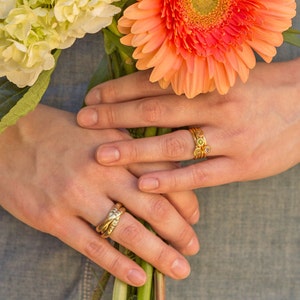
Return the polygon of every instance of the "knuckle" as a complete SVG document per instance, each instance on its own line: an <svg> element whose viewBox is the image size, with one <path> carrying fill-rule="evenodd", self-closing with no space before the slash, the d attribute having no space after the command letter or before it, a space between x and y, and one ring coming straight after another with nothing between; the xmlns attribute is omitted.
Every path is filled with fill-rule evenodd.
<svg viewBox="0 0 300 300"><path fill-rule="evenodd" d="M171 248L169 245L164 244L158 249L157 250L156 254L154 258L155 263L158 265L165 265L167 260L166 258L169 256L170 256L170 252Z"/></svg>
<svg viewBox="0 0 300 300"><path fill-rule="evenodd" d="M182 245L185 245L192 239L193 235L193 231L192 231L190 226L186 224L185 226L181 226L181 230L178 230L176 234L176 240L175 238L174 242Z"/></svg>
<svg viewBox="0 0 300 300"><path fill-rule="evenodd" d="M115 274L117 274L120 270L120 265L122 265L122 260L120 256L119 255L115 255L112 259L107 262L107 266L106 266L110 273Z"/></svg>
<svg viewBox="0 0 300 300"><path fill-rule="evenodd" d="M154 123L160 120L161 120L162 114L163 114L162 109L162 105L160 101L153 99L147 99L142 101L141 101L139 105L138 106L138 110L141 111L142 119L147 123Z"/></svg>
<svg viewBox="0 0 300 300"><path fill-rule="evenodd" d="M204 184L208 179L208 173L205 168L206 167L201 166L201 167L197 165L193 165L191 169L191 185L195 187L199 186L199 184Z"/></svg>
<svg viewBox="0 0 300 300"><path fill-rule="evenodd" d="M63 228L61 225L60 221L60 217L55 209L49 205L45 205L43 204L41 205L40 205L38 213L35 217L35 223L39 225L37 226L40 231L49 233L55 236L59 236L59 235Z"/></svg>
<svg viewBox="0 0 300 300"><path fill-rule="evenodd" d="M154 221L158 221L161 222L161 220L167 220L170 212L170 206L169 202L165 199L161 197L156 197L151 203L149 216L150 215Z"/></svg>
<svg viewBox="0 0 300 300"><path fill-rule="evenodd" d="M142 227L142 225L136 221L136 222L126 225L118 227L119 231L119 235L118 233L119 239L121 244L128 244L133 245L140 244L143 238Z"/></svg>
<svg viewBox="0 0 300 300"><path fill-rule="evenodd" d="M183 156L186 151L184 150L186 149L184 140L179 137L178 138L176 134L172 135L171 134L169 135L164 138L162 146L162 151L167 158L179 158Z"/></svg>
<svg viewBox="0 0 300 300"><path fill-rule="evenodd" d="M106 125L107 123L108 127L114 127L116 123L116 116L114 111L113 106L109 105L106 105L104 110L102 112L99 118L99 120L101 123L102 125L103 120L106 120Z"/></svg>
<svg viewBox="0 0 300 300"><path fill-rule="evenodd" d="M103 243L101 243L101 240L93 239L85 243L83 251L86 256L95 261L96 261L105 254L105 247Z"/></svg>
<svg viewBox="0 0 300 300"><path fill-rule="evenodd" d="M100 96L101 100L101 102L107 103L111 102L111 99L115 99L117 95L117 90L115 82L112 80L113 81L108 81L100 85L102 86L99 89Z"/></svg>

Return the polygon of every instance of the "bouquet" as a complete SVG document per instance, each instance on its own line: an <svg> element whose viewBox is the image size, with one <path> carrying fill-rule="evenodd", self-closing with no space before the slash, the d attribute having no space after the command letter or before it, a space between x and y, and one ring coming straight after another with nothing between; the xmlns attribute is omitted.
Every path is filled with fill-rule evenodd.
<svg viewBox="0 0 300 300"><path fill-rule="evenodd" d="M77 38L81 38L87 33L103 32L106 54L91 79L89 89L101 82L129 74L138 70L152 69L149 81L158 83L163 89L171 85L177 95L185 94L190 99L199 94L210 92L216 89L220 94L226 94L239 77L243 82L247 81L250 70L254 68L256 63L255 51L265 62L270 62L276 54L276 49L285 41L300 47L299 31L290 28L292 19L296 13L296 5L294 0L148 0L0 0L0 132L36 107L46 90L61 50L70 47ZM148 274L148 281L143 287L136 289L116 280L114 291L114 299L164 299L164 276L148 264L125 249L119 249L141 264ZM138 128L130 133L135 137L140 137L163 134L166 130L154 128ZM94 295L94 299L99 299L108 274L104 274Z"/></svg>

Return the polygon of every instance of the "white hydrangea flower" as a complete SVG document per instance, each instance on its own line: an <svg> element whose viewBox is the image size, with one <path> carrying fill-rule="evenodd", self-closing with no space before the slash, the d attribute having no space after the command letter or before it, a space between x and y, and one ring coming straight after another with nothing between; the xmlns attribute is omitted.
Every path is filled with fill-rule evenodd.
<svg viewBox="0 0 300 300"><path fill-rule="evenodd" d="M19 87L23 87L27 85L32 85L43 70L48 70L54 67L55 61L51 53L52 50L58 47L60 40L57 31L50 26L45 26L44 22L48 12L42 8L38 8L33 10L28 6L22 6L11 10L5 21L1 25L0 29L1 33L0 37L0 76L5 76Z"/></svg>
<svg viewBox="0 0 300 300"><path fill-rule="evenodd" d="M0 5L3 1L7 4L3 10L5 17L0 22L0 76L5 76L20 87L34 84L40 73L44 70L48 70L53 68L55 64L55 60L51 53L55 49L63 49L71 46L76 38L81 38L87 33L94 33L107 26L111 23L113 16L121 10L110 3L116 0L15 0L11 1L7 0L0 0Z"/></svg>
<svg viewBox="0 0 300 300"><path fill-rule="evenodd" d="M10 11L14 8L16 7L16 0L0 0L0 19L5 19Z"/></svg>
<svg viewBox="0 0 300 300"><path fill-rule="evenodd" d="M53 68L55 64L55 60L51 52L52 49L50 48L48 43L44 41L38 42L32 44L27 47L23 44L14 41L4 48L6 49L0 48L3 60L0 64L1 67L0 72L0 76L7 76L8 79L16 84L20 88L27 86L31 86L36 80L40 74L44 70L49 70Z"/></svg>
<svg viewBox="0 0 300 300"><path fill-rule="evenodd" d="M87 33L94 33L111 24L112 18L116 13L121 12L119 8L111 4L114 0L58 0L54 8L54 15L59 22L59 26L58 30L62 40L60 47L61 49L69 47L72 45L76 38L82 38Z"/></svg>

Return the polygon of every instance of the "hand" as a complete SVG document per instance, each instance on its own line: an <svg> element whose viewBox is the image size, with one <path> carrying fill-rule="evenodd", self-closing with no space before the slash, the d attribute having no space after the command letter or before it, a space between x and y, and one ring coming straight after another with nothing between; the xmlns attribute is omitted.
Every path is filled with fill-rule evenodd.
<svg viewBox="0 0 300 300"><path fill-rule="evenodd" d="M89 106L80 111L77 118L81 126L92 128L125 128L151 126L168 127L197 126L201 127L211 148L208 159L183 168L149 173L139 177L139 188L144 191L162 193L218 185L236 181L252 180L274 175L294 166L300 161L300 103L299 99L300 89L300 59L288 62L267 64L259 63L251 73L247 84L238 83L223 97L216 92L200 95L191 101L182 96L175 96L170 89L163 90L148 81L148 72L141 72L97 86L87 95L86 102ZM170 134L151 138L115 142L99 146L96 156L100 164L110 166L123 165L135 162L166 161L180 161L192 159L195 146L191 134L186 130L179 130Z"/></svg>
<svg viewBox="0 0 300 300"><path fill-rule="evenodd" d="M173 193L165 196L143 193L137 189L137 175L150 171L155 167L162 169L174 167L169 164L147 164L122 167L104 167L97 164L94 158L94 153L97 145L106 142L129 139L128 135L118 130L87 130L77 127L74 114L40 105L36 110L18 121L17 125L8 128L0 137L0 182L1 206L23 222L41 231L54 235L122 280L132 285L142 285L145 280L145 273L138 265L115 249L108 240L104 239L92 228L104 220L115 202L120 202L127 208L127 212L122 215L119 223L111 235L112 239L135 253L172 278L180 279L189 275L190 269L187 261L180 253L189 255L197 252L199 247L196 235L188 222L195 222L199 215L197 200L193 192ZM166 244L163 240L146 229L133 215L147 221L162 238L171 244ZM169 202L178 203L178 212Z"/></svg>

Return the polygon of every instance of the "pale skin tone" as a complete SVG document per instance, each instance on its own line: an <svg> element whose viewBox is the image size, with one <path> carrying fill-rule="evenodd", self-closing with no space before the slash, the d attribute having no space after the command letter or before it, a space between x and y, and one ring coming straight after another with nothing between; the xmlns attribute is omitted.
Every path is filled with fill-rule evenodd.
<svg viewBox="0 0 300 300"><path fill-rule="evenodd" d="M141 192L137 187L138 176L150 171L176 168L172 163L139 164L111 167L101 166L95 162L94 153L99 144L117 140L126 140L131 138L125 133L115 129L103 130L88 130L78 127L75 115L61 110L39 105L35 111L20 119L17 124L5 130L0 136L0 202L1 206L21 221L38 230L51 234L92 260L128 284L139 286L145 282L145 273L137 264L122 254L96 232L94 227L103 221L115 202L121 202L128 210L122 215L119 223L110 238L131 250L170 277L180 279L187 277L191 268L184 256L195 254L199 249L197 237L190 224L194 223L200 218L197 200L193 192L189 191L159 195ZM156 236L145 228L134 216L146 220L161 237Z"/></svg>
<svg viewBox="0 0 300 300"><path fill-rule="evenodd" d="M219 185L237 181L255 180L280 173L298 164L300 160L300 100L300 58L287 62L266 64L258 63L254 70L250 71L250 77L246 84L238 81L227 95L220 95L216 92L202 95L190 100L182 96L174 96L171 89L163 90L156 84L148 83L149 72L140 72L118 80L107 82L94 88L86 98L86 102L89 106L80 111L77 117L79 125L91 128L124 128L150 126L167 127L175 128L184 126L201 127L208 143L211 147L211 151L205 161L199 161L192 165L174 170L155 171L142 175L138 182L140 190L155 193L163 193ZM96 158L100 164L110 166L124 165L135 162L168 161L185 161L193 158L194 142L190 133L186 130L179 130L170 134L151 138L113 142L97 147Z"/></svg>

